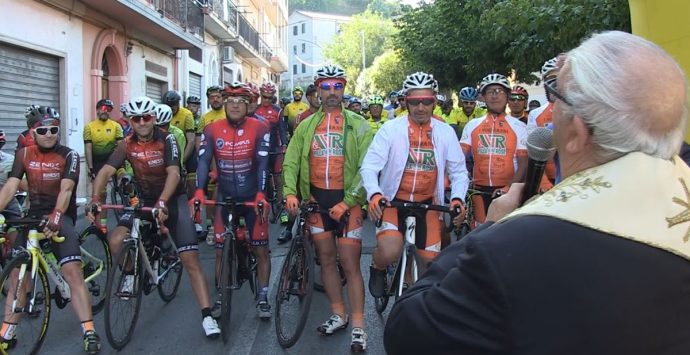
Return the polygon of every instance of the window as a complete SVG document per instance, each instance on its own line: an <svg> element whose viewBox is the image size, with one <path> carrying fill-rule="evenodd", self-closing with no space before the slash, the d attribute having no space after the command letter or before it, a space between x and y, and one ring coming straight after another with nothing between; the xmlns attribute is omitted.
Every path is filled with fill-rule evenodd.
<svg viewBox="0 0 690 355"><path fill-rule="evenodd" d="M293 45L293 54L297 54L297 46L295 45Z"/></svg>
<svg viewBox="0 0 690 355"><path fill-rule="evenodd" d="M297 26L293 26L293 35L297 36L298 34L298 28Z"/></svg>
<svg viewBox="0 0 690 355"><path fill-rule="evenodd" d="M304 43L302 43L301 48L302 53L305 53L306 49L306 44Z"/></svg>
<svg viewBox="0 0 690 355"><path fill-rule="evenodd" d="M307 24L303 23L301 25L301 32L304 34L305 33L306 25Z"/></svg>
<svg viewBox="0 0 690 355"><path fill-rule="evenodd" d="M293 74L297 74L298 72L297 65L293 65Z"/></svg>
<svg viewBox="0 0 690 355"><path fill-rule="evenodd" d="M307 65L303 64L301 65L302 69L301 67L302 70L302 73L306 73L306 66Z"/></svg>

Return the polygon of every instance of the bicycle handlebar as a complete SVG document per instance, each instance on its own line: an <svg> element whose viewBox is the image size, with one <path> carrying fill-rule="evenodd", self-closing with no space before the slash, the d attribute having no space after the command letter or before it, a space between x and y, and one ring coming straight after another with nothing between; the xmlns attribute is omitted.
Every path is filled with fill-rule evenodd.
<svg viewBox="0 0 690 355"><path fill-rule="evenodd" d="M462 208L458 206L452 208L447 206L430 204L415 202L394 201L389 201L385 199L380 199L378 205L384 209L388 207L403 208L408 210L423 211L427 211L431 210L445 213L449 213L452 218L456 217L462 213ZM376 226L380 227L382 223L382 218L378 218L380 219L376 222Z"/></svg>
<svg viewBox="0 0 690 355"><path fill-rule="evenodd" d="M2 221L3 225L16 227L17 226L37 226L38 229L43 229L47 221L46 218L39 219L33 218L24 218L6 219L5 220L3 216ZM60 243L64 242L65 239L66 238L58 235L54 235L51 239L53 242ZM39 235L38 239L46 239L44 234L39 231ZM5 238L0 238L0 244L5 242Z"/></svg>
<svg viewBox="0 0 690 355"><path fill-rule="evenodd" d="M111 209L112 210L122 210L126 212L141 213L151 213L161 234L168 234L169 232L168 228L158 219L160 211L160 208L153 207L149 207L137 206L135 207L123 205L116 205L104 204L99 206L103 210Z"/></svg>

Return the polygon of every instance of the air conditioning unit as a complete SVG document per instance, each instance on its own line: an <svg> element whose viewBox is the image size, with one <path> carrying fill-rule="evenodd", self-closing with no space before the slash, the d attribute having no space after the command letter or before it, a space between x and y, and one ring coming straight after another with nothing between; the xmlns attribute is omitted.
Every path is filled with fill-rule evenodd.
<svg viewBox="0 0 690 355"><path fill-rule="evenodd" d="M223 46L222 49L222 62L225 63L230 63L234 62L234 48L230 46Z"/></svg>

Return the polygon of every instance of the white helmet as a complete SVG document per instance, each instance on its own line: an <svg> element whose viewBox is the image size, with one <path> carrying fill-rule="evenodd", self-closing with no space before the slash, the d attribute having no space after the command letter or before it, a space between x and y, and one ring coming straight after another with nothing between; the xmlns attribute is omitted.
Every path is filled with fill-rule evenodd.
<svg viewBox="0 0 690 355"><path fill-rule="evenodd" d="M134 116L151 115L155 115L156 103L152 100L145 96L141 96L136 98L131 99L127 104L127 110L126 115L129 117Z"/></svg>
<svg viewBox="0 0 690 355"><path fill-rule="evenodd" d="M346 76L344 71L341 67L337 65L328 64L319 68L316 72L314 79L317 81L327 79L341 79L346 80Z"/></svg>
<svg viewBox="0 0 690 355"><path fill-rule="evenodd" d="M172 118L172 110L169 105L164 104L160 104L158 105L157 105L155 110L156 116L156 125L158 126L162 126L167 124L171 122Z"/></svg>
<svg viewBox="0 0 690 355"><path fill-rule="evenodd" d="M480 83L479 92L483 94L487 86L495 84L503 86L507 91L511 91L511 87L506 77L501 74L493 73L484 77Z"/></svg>
<svg viewBox="0 0 690 355"><path fill-rule="evenodd" d="M403 84L403 89L407 95L410 90L419 89L431 89L435 92L439 91L438 90L438 86L436 81L432 75L427 73L421 72L418 72L408 75Z"/></svg>
<svg viewBox="0 0 690 355"><path fill-rule="evenodd" d="M559 70L558 69L558 57L554 57L544 62L544 63L541 69L541 75L543 81L547 75L553 71Z"/></svg>

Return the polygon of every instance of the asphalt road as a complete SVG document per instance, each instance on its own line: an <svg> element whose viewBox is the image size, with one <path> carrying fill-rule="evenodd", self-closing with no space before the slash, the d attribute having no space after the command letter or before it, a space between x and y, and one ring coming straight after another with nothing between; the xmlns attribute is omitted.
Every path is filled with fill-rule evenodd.
<svg viewBox="0 0 690 355"><path fill-rule="evenodd" d="M103 312L94 317L96 328L102 339L102 354L181 354L185 353L216 354L350 354L350 328L340 331L329 337L321 337L315 329L331 315L326 295L315 291L306 327L297 344L286 350L281 348L276 339L273 319L266 321L259 320L256 314L255 305L249 286L245 284L240 291L233 294L231 333L228 343L224 344L221 339L210 340L205 337L201 325L201 315L185 272L176 298L166 305L155 292L144 297L133 340L120 353L111 348L106 339ZM81 354L81 329L69 305L64 310L58 310L56 306L52 314L47 336L42 349L44 354ZM377 314L367 287L366 292L365 319L368 336L367 354L384 354L383 343L383 328L390 305L382 318ZM273 304L275 280L287 251L287 245L280 246L274 241L280 232L278 226L271 226L272 270L269 299ZM371 259L371 251L375 245L372 224L366 221L361 264L366 287ZM212 248L203 243L200 247L200 256L209 287L213 286L212 279L214 256ZM77 230L86 227L86 222L81 218L77 224Z"/></svg>

